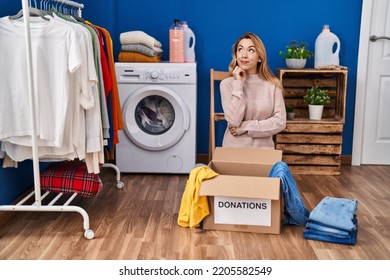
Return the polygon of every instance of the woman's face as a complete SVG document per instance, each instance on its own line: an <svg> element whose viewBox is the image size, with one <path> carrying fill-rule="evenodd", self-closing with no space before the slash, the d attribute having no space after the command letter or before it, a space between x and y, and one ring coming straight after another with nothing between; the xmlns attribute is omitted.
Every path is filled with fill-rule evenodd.
<svg viewBox="0 0 390 280"><path fill-rule="evenodd" d="M257 72L257 64L259 61L259 57L257 53L254 45L251 39L249 39L245 38L240 41L237 47L236 58L237 56L237 62L238 66L244 70L248 74L256 74Z"/></svg>

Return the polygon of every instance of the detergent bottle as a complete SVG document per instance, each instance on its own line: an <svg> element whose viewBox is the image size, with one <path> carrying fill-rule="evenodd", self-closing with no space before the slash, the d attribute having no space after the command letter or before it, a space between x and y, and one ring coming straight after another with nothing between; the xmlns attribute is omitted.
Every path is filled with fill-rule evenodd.
<svg viewBox="0 0 390 280"><path fill-rule="evenodd" d="M179 63L183 63L184 61L184 29L182 25L180 24L180 20L178 19L174 19L174 23L171 26L169 32L169 60L170 62Z"/></svg>
<svg viewBox="0 0 390 280"><path fill-rule="evenodd" d="M195 36L193 32L188 26L187 22L183 20L182 25L184 29L184 62L195 62Z"/></svg>
<svg viewBox="0 0 390 280"><path fill-rule="evenodd" d="M340 41L336 35L330 31L329 25L324 25L322 32L318 36L315 42L315 59L314 64L315 68L322 66L335 65L339 65L339 61Z"/></svg>

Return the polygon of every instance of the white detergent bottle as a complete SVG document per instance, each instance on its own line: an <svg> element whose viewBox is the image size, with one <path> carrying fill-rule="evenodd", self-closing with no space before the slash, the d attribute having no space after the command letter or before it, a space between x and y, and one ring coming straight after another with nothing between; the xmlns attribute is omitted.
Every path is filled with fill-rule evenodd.
<svg viewBox="0 0 390 280"><path fill-rule="evenodd" d="M322 32L318 36L315 42L315 56L314 67L317 68L323 66L335 65L339 65L339 61L340 41L338 37L334 33L330 32L329 25L324 25Z"/></svg>
<svg viewBox="0 0 390 280"><path fill-rule="evenodd" d="M193 32L188 26L187 22L183 20L182 25L184 29L184 62L195 62L195 36Z"/></svg>

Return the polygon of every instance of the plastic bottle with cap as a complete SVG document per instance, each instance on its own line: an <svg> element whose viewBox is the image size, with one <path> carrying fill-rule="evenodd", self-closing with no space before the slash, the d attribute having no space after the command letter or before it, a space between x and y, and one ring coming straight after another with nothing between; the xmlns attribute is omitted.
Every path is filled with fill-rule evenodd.
<svg viewBox="0 0 390 280"><path fill-rule="evenodd" d="M183 20L182 25L184 29L184 62L195 62L195 36L193 32L188 26L187 22Z"/></svg>
<svg viewBox="0 0 390 280"><path fill-rule="evenodd" d="M340 41L336 35L330 31L329 25L324 25L322 32L318 36L315 42L315 56L314 67L317 68L321 66L339 65L339 61Z"/></svg>
<svg viewBox="0 0 390 280"><path fill-rule="evenodd" d="M171 26L169 32L169 60L170 62L179 63L183 63L184 61L184 29L180 23L180 19L174 19L174 23Z"/></svg>

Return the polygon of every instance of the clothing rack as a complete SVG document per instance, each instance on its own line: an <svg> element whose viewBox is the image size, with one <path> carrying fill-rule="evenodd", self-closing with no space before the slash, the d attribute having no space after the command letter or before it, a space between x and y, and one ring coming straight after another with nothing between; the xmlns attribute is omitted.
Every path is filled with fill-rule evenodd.
<svg viewBox="0 0 390 280"><path fill-rule="evenodd" d="M42 196L41 191L39 161L37 141L35 107L34 96L34 86L32 58L31 43L29 8L27 0L21 0L22 4L22 9L24 17L24 29L26 41L27 70L28 78L28 82L29 102L32 109L31 114L32 142L32 154L34 178L34 190L15 205L0 205L0 211L24 211L47 212L77 212L81 214L83 218L84 237L88 239L93 239L95 235L94 231L90 229L88 213L82 208L78 206L70 205L70 204L78 194L74 193L69 197L63 205L54 205L65 193L59 192L51 201L44 205L41 201L50 194L50 191L46 191ZM81 17L82 13L81 11L84 7L84 5L73 1L61 0L51 0L77 8L78 17ZM117 188L121 188L125 185L120 180L120 171L114 164L104 163L103 167L113 168L116 172L117 176ZM34 195L35 201L29 205L26 204Z"/></svg>

